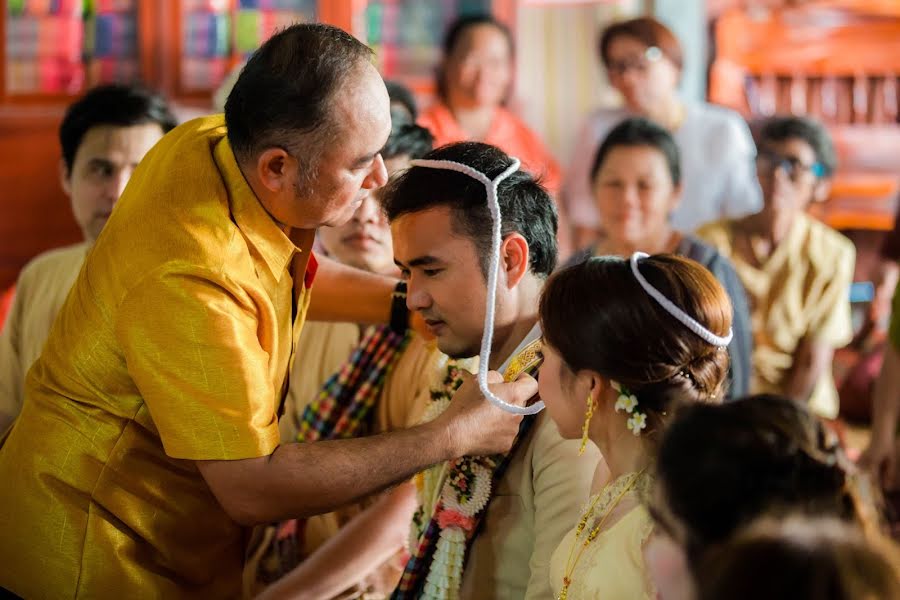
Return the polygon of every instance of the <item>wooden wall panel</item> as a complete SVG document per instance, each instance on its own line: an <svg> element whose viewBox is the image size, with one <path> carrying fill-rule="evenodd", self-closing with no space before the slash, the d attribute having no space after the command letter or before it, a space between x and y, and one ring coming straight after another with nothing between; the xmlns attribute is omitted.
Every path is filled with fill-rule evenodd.
<svg viewBox="0 0 900 600"><path fill-rule="evenodd" d="M74 220L68 200L60 188L58 173L60 153L57 131L62 112L49 111L40 113L0 115L0 291L14 282L21 267L34 256L45 250L79 241L82 235Z"/></svg>

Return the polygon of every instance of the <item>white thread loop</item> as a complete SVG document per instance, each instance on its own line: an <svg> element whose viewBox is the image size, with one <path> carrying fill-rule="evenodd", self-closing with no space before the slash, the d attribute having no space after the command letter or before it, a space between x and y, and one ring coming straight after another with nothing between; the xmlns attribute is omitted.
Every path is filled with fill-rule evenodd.
<svg viewBox="0 0 900 600"><path fill-rule="evenodd" d="M667 298L647 281L639 271L638 263L641 258L648 258L648 254L641 252L635 252L630 259L631 269L636 279L643 289L666 311L694 333L713 346L724 347L729 344L733 336L733 331L730 327L727 335L723 337L716 335L686 313Z"/></svg>
<svg viewBox="0 0 900 600"><path fill-rule="evenodd" d="M479 358L479 367L477 379L481 393L495 406L513 414L526 415L536 414L544 408L544 403L540 401L525 407L509 404L491 392L486 381L493 337L501 242L502 224L498 195L498 188L500 183L519 169L521 161L511 156L512 164L492 181L483 173L472 167L455 161L441 160L415 159L410 162L411 166L454 171L468 176L480 182L485 186L488 206L492 219L492 239L487 286L487 299L483 333Z"/></svg>

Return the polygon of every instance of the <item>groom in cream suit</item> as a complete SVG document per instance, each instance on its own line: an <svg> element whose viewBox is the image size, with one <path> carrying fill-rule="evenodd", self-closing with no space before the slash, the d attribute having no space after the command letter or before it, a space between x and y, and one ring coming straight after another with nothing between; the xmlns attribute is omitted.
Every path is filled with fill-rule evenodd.
<svg viewBox="0 0 900 600"><path fill-rule="evenodd" d="M484 325L491 224L483 186L469 176L452 171L416 166L386 188L383 198L393 235L395 259L409 285L407 306L421 315L444 353L454 358L477 356ZM595 450L579 457L579 442L562 440L553 421L543 413L537 415L511 454L501 477L494 480L490 501L468 545L460 587L460 598L549 598L548 567L551 553L579 517L582 500L586 498L599 457ZM542 335L536 317L542 285L555 266L557 217L551 197L528 173L519 170L499 185L498 196L503 223L490 370L505 372L510 361ZM511 159L494 147L477 143L461 143L438 149L425 158L466 164L491 178L508 168ZM414 557L394 598L418 597L432 564ZM425 498L423 515L427 523L438 504L435 497Z"/></svg>

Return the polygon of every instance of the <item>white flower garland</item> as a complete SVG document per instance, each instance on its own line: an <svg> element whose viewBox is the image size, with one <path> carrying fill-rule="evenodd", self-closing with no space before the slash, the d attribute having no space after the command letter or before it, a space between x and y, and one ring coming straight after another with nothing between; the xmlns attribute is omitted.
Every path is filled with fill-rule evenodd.
<svg viewBox="0 0 900 600"><path fill-rule="evenodd" d="M445 509L462 517L472 519L486 506L490 498L492 473L493 469L478 463L491 458L485 457L468 457L461 459L470 463L468 467L475 478L471 498L467 501L460 497L447 478L450 462L438 464L418 474L415 479L420 508L411 528L409 548L411 553L415 554L421 537L436 510ZM441 529L432 560L421 597L436 600L458 600L465 555L467 537L465 528L455 524L448 524ZM438 370L436 380L432 388L432 400L422 416L422 423L433 420L447 409L452 397L452 390L448 390L450 369L458 369L473 372L477 370L478 358L447 362Z"/></svg>

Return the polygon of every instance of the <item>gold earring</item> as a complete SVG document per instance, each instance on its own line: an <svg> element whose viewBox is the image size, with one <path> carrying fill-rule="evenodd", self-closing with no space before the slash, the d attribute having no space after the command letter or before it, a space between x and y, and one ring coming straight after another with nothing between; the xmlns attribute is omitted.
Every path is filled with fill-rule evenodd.
<svg viewBox="0 0 900 600"><path fill-rule="evenodd" d="M585 421L583 425L582 438L579 451L579 455L583 455L587 445L589 437L588 437L590 421L593 415L594 408L592 395L589 394L587 401L587 408L585 417Z"/></svg>

